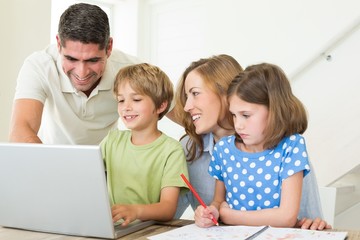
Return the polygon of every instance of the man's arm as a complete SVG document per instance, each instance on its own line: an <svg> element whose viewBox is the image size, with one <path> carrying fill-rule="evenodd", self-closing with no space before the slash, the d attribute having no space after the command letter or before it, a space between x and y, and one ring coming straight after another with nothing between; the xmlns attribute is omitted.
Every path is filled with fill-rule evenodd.
<svg viewBox="0 0 360 240"><path fill-rule="evenodd" d="M43 103L37 100L31 99L18 99L14 102L12 115L10 125L10 130L9 141L12 142L38 143L42 143L41 139L37 135L40 127L43 109Z"/></svg>

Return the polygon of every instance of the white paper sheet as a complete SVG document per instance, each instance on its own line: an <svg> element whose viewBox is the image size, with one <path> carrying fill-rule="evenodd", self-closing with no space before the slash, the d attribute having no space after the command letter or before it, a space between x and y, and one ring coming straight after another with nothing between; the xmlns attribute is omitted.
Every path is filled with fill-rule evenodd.
<svg viewBox="0 0 360 240"><path fill-rule="evenodd" d="M172 240L176 239L199 240L225 240L238 239L236 240L246 239L262 229L264 226L257 227L247 226L215 226L208 228L201 228L193 224L149 237L150 240ZM305 230L297 228L276 228L270 227L253 239L262 240L314 240L318 239L325 240L344 240L348 232L333 232L323 231Z"/></svg>

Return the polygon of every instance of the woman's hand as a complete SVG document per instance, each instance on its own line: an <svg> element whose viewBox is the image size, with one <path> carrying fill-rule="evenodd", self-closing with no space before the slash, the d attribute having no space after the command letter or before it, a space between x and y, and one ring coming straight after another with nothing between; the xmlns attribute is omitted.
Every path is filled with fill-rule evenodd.
<svg viewBox="0 0 360 240"><path fill-rule="evenodd" d="M331 229L332 227L331 225L327 224L327 222L326 221L321 219L322 218L316 218L313 220L314 219L304 218L297 222L296 227L298 227L304 229L318 230Z"/></svg>

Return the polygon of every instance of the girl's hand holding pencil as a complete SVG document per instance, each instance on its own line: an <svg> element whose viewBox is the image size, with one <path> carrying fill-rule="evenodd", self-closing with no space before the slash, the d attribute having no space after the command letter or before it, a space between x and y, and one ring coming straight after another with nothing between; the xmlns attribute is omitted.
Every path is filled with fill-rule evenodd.
<svg viewBox="0 0 360 240"><path fill-rule="evenodd" d="M213 206L211 206L207 207L206 205L193 187L183 173L181 176L184 181L188 186L201 205L196 208L195 213L195 224L201 227L209 227L213 225L219 226L217 220L219 216L219 213L217 209Z"/></svg>
<svg viewBox="0 0 360 240"><path fill-rule="evenodd" d="M206 207L204 207L201 205L199 205L195 211L195 217L194 215L195 220L195 224L200 227L204 227L205 228L210 227L215 225L217 226L219 225L216 219L218 219L219 215L219 212L216 207L211 205Z"/></svg>

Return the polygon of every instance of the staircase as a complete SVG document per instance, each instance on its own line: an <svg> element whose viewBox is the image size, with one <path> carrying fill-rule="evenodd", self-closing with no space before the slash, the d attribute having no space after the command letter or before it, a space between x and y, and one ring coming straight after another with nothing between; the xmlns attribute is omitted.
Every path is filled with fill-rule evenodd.
<svg viewBox="0 0 360 240"><path fill-rule="evenodd" d="M320 195L323 207L324 217L335 228L360 230L360 224L358 220L360 214L360 126L358 122L360 118L360 73L359 69L360 39L360 18L337 38L310 61L304 65L290 78L294 92L304 104L309 114L309 126L304 135L307 141L307 146L309 154L315 169L320 189Z"/></svg>
<svg viewBox="0 0 360 240"><path fill-rule="evenodd" d="M336 192L335 217L334 226L337 228L360 230L360 221L357 220L360 214L360 164L359 164L346 174L335 181L328 186L336 188Z"/></svg>

